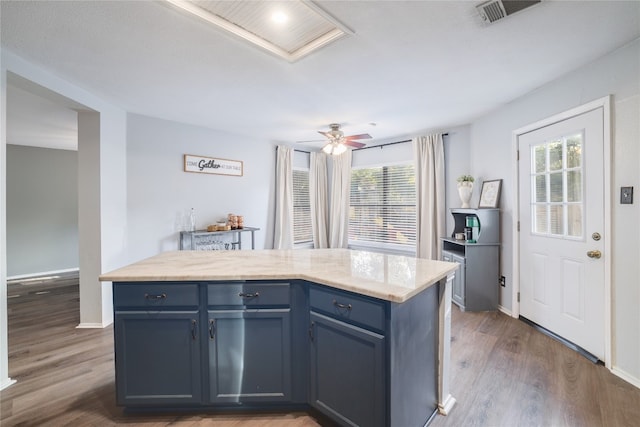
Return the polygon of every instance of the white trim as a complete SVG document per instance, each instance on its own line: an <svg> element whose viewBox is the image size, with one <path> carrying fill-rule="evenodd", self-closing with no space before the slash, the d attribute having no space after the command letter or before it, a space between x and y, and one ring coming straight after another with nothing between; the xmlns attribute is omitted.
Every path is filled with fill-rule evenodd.
<svg viewBox="0 0 640 427"><path fill-rule="evenodd" d="M450 393L451 371L451 331L452 305L451 301L452 297L452 283L456 272L452 272L447 275L446 279L440 281L440 286L444 286L441 293L438 311L439 320L438 331L438 412L442 415L447 415L451 410L456 402L456 400Z"/></svg>
<svg viewBox="0 0 640 427"><path fill-rule="evenodd" d="M498 310L503 313L511 317L515 317L513 316L513 312L505 307L499 304L498 306Z"/></svg>
<svg viewBox="0 0 640 427"><path fill-rule="evenodd" d="M102 329L110 325L112 323L110 322L108 323L81 323L75 327L77 328L75 329Z"/></svg>
<svg viewBox="0 0 640 427"><path fill-rule="evenodd" d="M640 388L640 379L637 378L623 370L620 369L616 367L612 367L614 368L611 368L611 372L620 378L631 384L637 388Z"/></svg>
<svg viewBox="0 0 640 427"><path fill-rule="evenodd" d="M373 252L404 256L415 257L416 255L416 249L415 245L402 245L389 243L383 244L378 242L358 241L349 241L348 246L349 249L359 250Z"/></svg>
<svg viewBox="0 0 640 427"><path fill-rule="evenodd" d="M34 278L44 276L48 276L67 273L74 272L79 272L79 268L68 268L70 269L55 270L43 272L23 274L24 275L16 275L7 277L7 281L22 279L30 278Z"/></svg>
<svg viewBox="0 0 640 427"><path fill-rule="evenodd" d="M515 130L512 133L512 149L514 161L514 180L515 186L514 201L513 241L512 239L514 262L513 261L512 317L519 317L520 303L516 300L520 287L519 275L520 269L520 254L518 224L520 218L519 205L519 165L517 160L518 148L518 140L520 136L546 126L557 123L599 108L603 108L603 151L604 201L604 229L603 233L606 237L604 241L604 306L604 362L606 367L614 373L617 371L612 366L612 311L611 260L611 206L612 202L611 179L611 96L606 96Z"/></svg>
<svg viewBox="0 0 640 427"><path fill-rule="evenodd" d="M202 19L227 31L232 34L253 44L292 63L335 40L345 36L354 34L353 30L343 24L327 12L309 0L303 0L302 3L333 25L335 28L305 45L290 53L284 49L233 23L203 8L188 1L182 0L166 0L166 2L171 4Z"/></svg>
<svg viewBox="0 0 640 427"><path fill-rule="evenodd" d="M0 382L0 390L2 390L17 382L16 380L12 380L11 378L7 378Z"/></svg>

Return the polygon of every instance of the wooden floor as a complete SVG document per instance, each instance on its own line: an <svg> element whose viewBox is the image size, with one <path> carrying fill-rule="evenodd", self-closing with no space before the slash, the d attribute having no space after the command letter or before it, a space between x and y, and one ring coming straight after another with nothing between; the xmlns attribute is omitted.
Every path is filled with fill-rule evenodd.
<svg viewBox="0 0 640 427"><path fill-rule="evenodd" d="M9 347L9 375L18 382L1 392L0 422L1 426L209 426L253 426L278 427L319 426L319 421L306 413L238 415L198 414L126 415L115 403L113 347L112 329L76 329L79 321L78 277L64 277L53 281L8 285ZM640 390L609 373L607 369L588 360L523 323L500 313L462 313L454 306L452 330L452 393L458 401L449 417L437 416L430 426L640 426Z"/></svg>

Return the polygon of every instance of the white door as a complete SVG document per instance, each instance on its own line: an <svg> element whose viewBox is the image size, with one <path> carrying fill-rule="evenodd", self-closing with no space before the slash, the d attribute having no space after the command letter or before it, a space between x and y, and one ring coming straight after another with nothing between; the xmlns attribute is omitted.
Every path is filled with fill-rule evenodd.
<svg viewBox="0 0 640 427"><path fill-rule="evenodd" d="M592 110L518 136L519 162L520 264L520 315L564 338L604 361L605 352L605 275L603 258L608 255L604 253L604 181L604 108Z"/></svg>

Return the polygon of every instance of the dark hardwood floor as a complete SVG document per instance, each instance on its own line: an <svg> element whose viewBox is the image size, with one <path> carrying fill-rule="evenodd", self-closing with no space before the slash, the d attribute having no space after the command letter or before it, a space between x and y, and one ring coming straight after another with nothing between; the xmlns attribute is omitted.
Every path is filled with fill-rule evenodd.
<svg viewBox="0 0 640 427"><path fill-rule="evenodd" d="M319 426L319 421L306 413L233 415L225 414L167 414L153 415L125 414L115 404L113 346L112 328L98 329L78 329L79 308L77 275L50 281L8 285L9 347L9 375L18 382L1 392L0 425L5 426L202 426ZM458 400L449 417L437 416L431 426L640 426L640 390L613 375L603 366L593 364L583 357L523 323L500 313L463 313L453 307L451 392Z"/></svg>
<svg viewBox="0 0 640 427"><path fill-rule="evenodd" d="M463 313L454 305L452 327L452 362L451 393L458 401L449 416L436 418L431 425L436 427L449 426L640 426L640 390L612 374L604 366L596 364L524 323L501 313Z"/></svg>

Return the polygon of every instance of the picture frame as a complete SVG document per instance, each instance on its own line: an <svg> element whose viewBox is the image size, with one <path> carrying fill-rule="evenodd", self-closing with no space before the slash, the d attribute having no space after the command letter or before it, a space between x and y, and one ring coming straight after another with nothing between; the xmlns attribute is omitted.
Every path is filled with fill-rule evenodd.
<svg viewBox="0 0 640 427"><path fill-rule="evenodd" d="M243 175L243 161L218 158L187 154L184 154L184 172L209 174L224 175L242 177Z"/></svg>
<svg viewBox="0 0 640 427"><path fill-rule="evenodd" d="M478 206L479 209L484 208L498 208L501 193L501 189L502 179L483 181L482 185L480 198Z"/></svg>

